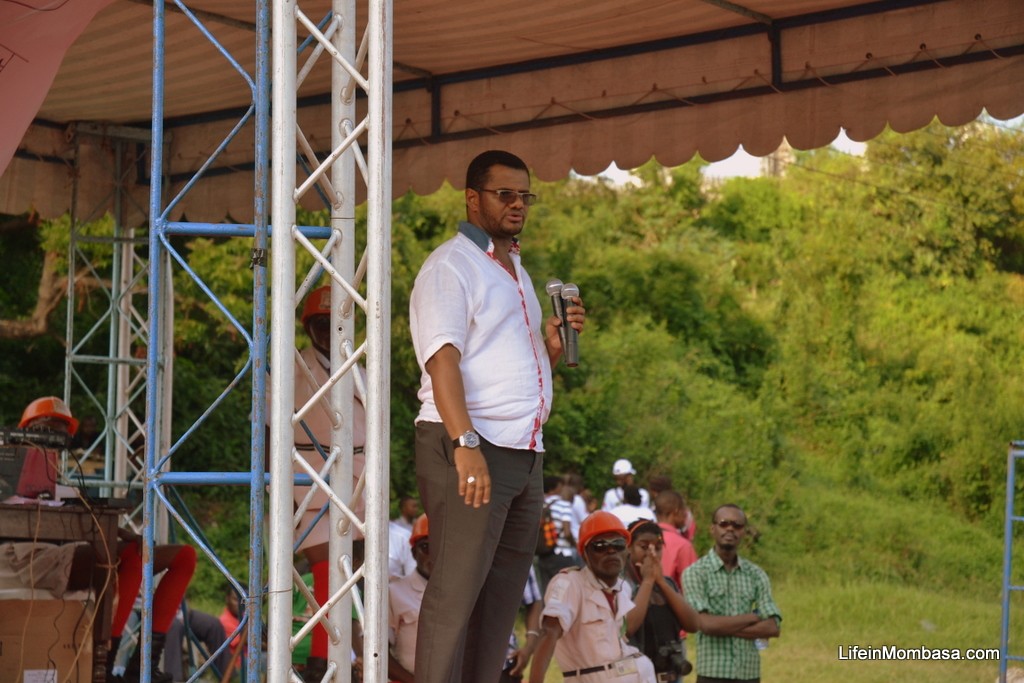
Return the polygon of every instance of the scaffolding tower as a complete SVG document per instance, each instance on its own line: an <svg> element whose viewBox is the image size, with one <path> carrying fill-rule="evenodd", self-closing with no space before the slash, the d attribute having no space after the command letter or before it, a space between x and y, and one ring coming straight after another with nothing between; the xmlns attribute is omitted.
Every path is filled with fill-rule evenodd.
<svg viewBox="0 0 1024 683"><path fill-rule="evenodd" d="M142 506L132 512L143 538L142 681L150 681L155 545L166 542L167 521L171 518L240 595L245 615L235 635L246 633L246 682L262 681L261 653L266 643L266 680L271 683L302 682L291 666L292 649L319 623L329 632L329 664L322 682L351 682L353 613L362 629L361 663L364 681L387 680L387 538L389 475L391 112L391 0L334 0L326 15L314 18L295 0L254 1L255 66L249 68L216 38L216 23L239 20L189 8L184 1L153 0L153 105L151 130L77 127L76 136L98 135L110 144L115 197L110 234L88 234L81 227L97 217L81 206L72 212L71 267L99 275L108 309L93 328L74 336L75 286L70 277L65 399L77 398L103 418L96 438L64 471L71 473L93 454L103 459L102 489L107 496L142 489ZM197 39L208 40L224 59L217 67L233 69L251 90L251 102L198 171L172 194L166 155L171 137L165 133L165 63L168 58L166 12L184 14ZM175 311L173 281L187 277L247 346L247 361L187 429L172 432ZM252 223L172 220L181 201L232 143L255 149ZM248 576L233 576L176 494L177 486L248 486L250 510ZM250 466L247 471L191 472L175 466L174 455L233 393L248 390L251 399ZM190 263L181 239L199 236L251 240L252 321L243 321ZM323 280L331 284L331 376L307 405L293 405L295 374L304 371L295 340L296 305ZM311 497L296 511L291 490L296 484L323 490L329 499L319 515L330 527L330 598L318 605L294 568L295 546L308 529L296 528ZM297 116L297 94L303 81L318 70L330 71L332 107L330 152L317 153ZM294 447L294 432L304 428L303 417L316 401L328 401L334 420L330 446L321 469L311 468ZM352 399L358 394L366 413L365 469L353 486ZM323 198L331 218L326 228L297 225L296 205L313 192ZM133 201L127 178L145 164L144 145L148 150L149 206L122 207ZM292 637L292 588L304 594L314 613L306 625ZM356 199L366 193L366 235L357 235ZM365 560L353 555L353 534L365 536ZM128 213L148 217L148 225L133 228ZM352 513L359 496L365 501L365 520ZM199 681L209 663L192 676Z"/></svg>
<svg viewBox="0 0 1024 683"><path fill-rule="evenodd" d="M1005 514L1004 523L1004 550L1001 601L1001 628L999 670L999 683L1006 683L1009 661L1024 662L1024 656L1011 654L1010 650L1011 614L1014 595L1024 592L1024 585L1014 579L1013 565L1014 543L1014 535L1024 521L1024 511L1017 508L1017 490L1016 481L1018 462L1024 459L1024 441L1012 441L1008 450Z"/></svg>

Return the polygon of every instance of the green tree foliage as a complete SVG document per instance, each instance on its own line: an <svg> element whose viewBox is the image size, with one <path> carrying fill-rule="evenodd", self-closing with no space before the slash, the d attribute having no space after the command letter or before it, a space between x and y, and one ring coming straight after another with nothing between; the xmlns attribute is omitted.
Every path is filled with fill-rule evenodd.
<svg viewBox="0 0 1024 683"><path fill-rule="evenodd" d="M870 144L864 160L838 160L830 152L804 155L783 183L803 203L805 220L774 238L783 245L782 280L776 290L778 313L772 322L781 358L769 373L779 392L785 416L800 428L800 438L830 460L844 483L944 502L972 519L1000 510L1005 444L1023 430L1020 414L1019 283L1013 262L1017 163L1011 150L1020 148L1020 136L981 123L952 131L936 125L906 136L884 135Z"/></svg>
<svg viewBox="0 0 1024 683"><path fill-rule="evenodd" d="M0 388L0 426L16 425L23 409L31 397L61 393L63 386L63 346L53 334L29 340L19 339L0 339ZM30 221L21 217L5 216L0 219L0 258L6 266L0 269L0 318L13 319L26 317L34 306L36 297L35 289L42 271L42 255L37 231L29 229L12 229L14 225L24 223L29 226ZM26 372L26 368L34 368L35 372Z"/></svg>

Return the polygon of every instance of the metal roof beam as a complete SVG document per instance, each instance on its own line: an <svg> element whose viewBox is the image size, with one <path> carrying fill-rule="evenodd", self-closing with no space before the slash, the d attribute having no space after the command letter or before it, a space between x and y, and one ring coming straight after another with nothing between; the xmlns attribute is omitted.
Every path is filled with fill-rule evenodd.
<svg viewBox="0 0 1024 683"><path fill-rule="evenodd" d="M702 0L702 2L751 19L760 23L771 26L774 20L770 16L750 9L726 0Z"/></svg>

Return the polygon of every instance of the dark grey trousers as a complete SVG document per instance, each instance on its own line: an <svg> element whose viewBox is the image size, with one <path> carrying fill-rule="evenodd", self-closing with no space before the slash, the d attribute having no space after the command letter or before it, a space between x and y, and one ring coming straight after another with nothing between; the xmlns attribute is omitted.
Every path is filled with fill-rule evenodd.
<svg viewBox="0 0 1024 683"><path fill-rule="evenodd" d="M186 681L191 674L186 675L183 665L184 624L179 615L174 620L169 628L164 653L164 671L172 676L172 680L176 682ZM190 628L196 639L206 647L208 653L212 653L223 644L226 639L224 629L218 617L196 610L190 610ZM223 674L231 658L230 648L226 648L215 661L219 674Z"/></svg>
<svg viewBox="0 0 1024 683"><path fill-rule="evenodd" d="M484 441L482 447L492 482L491 502L477 509L466 505L458 493L458 477L454 464L454 447L443 426L437 423L420 423L416 431L416 473L421 500L429 521L429 544L433 567L424 595L418 626L415 673L417 683L498 683L509 639L534 554L543 500L542 455L533 451L502 448Z"/></svg>

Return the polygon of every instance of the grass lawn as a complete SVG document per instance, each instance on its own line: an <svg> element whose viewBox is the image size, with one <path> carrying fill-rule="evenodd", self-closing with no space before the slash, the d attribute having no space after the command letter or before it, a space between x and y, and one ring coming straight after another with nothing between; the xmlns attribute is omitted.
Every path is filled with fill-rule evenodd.
<svg viewBox="0 0 1024 683"><path fill-rule="evenodd" d="M763 680L795 683L819 681L841 681L845 683L887 683L895 681L923 681L992 682L998 675L998 661L841 661L837 653L840 646L878 647L892 645L907 648L950 648L963 651L969 648L998 648L1000 633L1000 606L997 597L985 601L926 591L915 587L865 583L817 587L807 582L789 582L774 586L775 597L784 615L782 638L772 641L770 648L762 654Z"/></svg>

